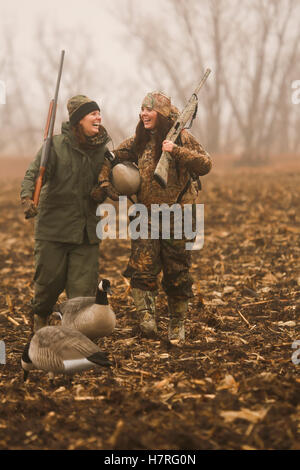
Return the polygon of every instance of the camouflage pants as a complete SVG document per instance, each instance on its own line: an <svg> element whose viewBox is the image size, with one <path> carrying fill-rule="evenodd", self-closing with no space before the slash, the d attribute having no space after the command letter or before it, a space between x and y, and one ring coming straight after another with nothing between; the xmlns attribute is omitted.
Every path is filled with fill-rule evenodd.
<svg viewBox="0 0 300 470"><path fill-rule="evenodd" d="M65 289L68 298L73 298L79 296L91 296L95 295L98 278L98 268L99 244L84 244L80 245L40 240L36 240L34 252L35 258L35 265L34 286L35 290L32 302L33 312L41 316L49 316L59 296Z"/></svg>
<svg viewBox="0 0 300 470"><path fill-rule="evenodd" d="M131 282L131 287L145 290L154 291L158 289L157 277L160 272L163 272L162 286L168 296L181 298L185 299L193 296L192 289L193 280L189 272L191 265L191 251L186 250L186 239L174 239L172 236L168 239L143 239L131 240L131 254L124 276L130 278ZM151 232L151 226L149 226L149 236Z"/></svg>

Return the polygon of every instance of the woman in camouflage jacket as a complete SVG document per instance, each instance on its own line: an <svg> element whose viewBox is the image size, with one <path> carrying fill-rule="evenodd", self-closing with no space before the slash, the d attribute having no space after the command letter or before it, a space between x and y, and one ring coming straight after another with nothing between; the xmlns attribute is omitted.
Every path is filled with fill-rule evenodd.
<svg viewBox="0 0 300 470"><path fill-rule="evenodd" d="M211 170L211 157L188 131L182 130L180 137L180 142L176 144L164 139L177 116L177 109L171 105L171 99L159 92L148 93L143 101L135 136L122 142L114 152L116 158L120 161L134 161L138 166L141 178L141 184L137 195L138 203L143 204L150 210L152 204L169 204L179 203L182 205L196 203L197 192L194 184L188 184L192 176L206 175ZM163 270L163 278L162 285L168 297L169 314L170 318L168 334L170 341L184 341L185 337L184 321L188 306L188 300L192 295L192 280L189 270L191 263L191 253L185 249L186 239L176 239L172 236L168 239L139 239L131 241L131 254L127 269L124 274L130 278L132 295L139 315L141 332L149 336L157 333L155 314L155 297L158 288L157 279L159 272ZM163 189L154 179L153 174L162 151L168 151L172 158L169 168L167 189ZM117 201L118 196L109 179L110 163L106 161L99 176L99 203L108 196ZM151 233L151 221L148 228Z"/></svg>

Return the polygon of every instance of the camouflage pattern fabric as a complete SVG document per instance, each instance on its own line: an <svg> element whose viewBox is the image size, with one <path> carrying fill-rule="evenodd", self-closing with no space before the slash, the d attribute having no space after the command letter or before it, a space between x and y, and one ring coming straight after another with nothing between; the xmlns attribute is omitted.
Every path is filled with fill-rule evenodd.
<svg viewBox="0 0 300 470"><path fill-rule="evenodd" d="M181 134L181 138L182 146L175 145L171 155L173 158L170 163L168 177L168 185L165 190L155 181L153 177L157 162L155 159L155 146L153 138L149 141L142 155L138 155L138 166L141 177L141 185L137 195L139 203L145 204L150 210L152 204L161 204L163 203L172 204L176 202L178 197L190 178L191 173L197 176L205 175L211 170L211 159L209 155L197 141L188 131L184 130ZM120 144L114 153L120 161L136 161L137 157L133 148L134 136ZM197 196L197 191L194 184L192 183L179 204L195 203ZM103 168L103 172L107 174L107 169ZM99 179L104 179L100 173Z"/></svg>
<svg viewBox="0 0 300 470"><path fill-rule="evenodd" d="M155 92L148 93L144 99L142 105L142 107L144 107L152 109L158 112L164 116L168 118L171 112L171 101L169 97L158 91L153 91Z"/></svg>
<svg viewBox="0 0 300 470"><path fill-rule="evenodd" d="M26 218L32 218L36 216L37 214L37 209L34 203L29 197L26 197L21 199L21 203L23 208L24 214Z"/></svg>
<svg viewBox="0 0 300 470"><path fill-rule="evenodd" d="M132 161L138 163L141 179L141 185L137 197L138 203L142 203L150 210L152 204L160 204L165 203L171 205L175 203L190 179L192 174L198 176L207 174L211 168L211 157L188 131L181 131L181 145L175 145L171 153L172 159L170 163L168 177L168 185L165 190L155 181L153 176L157 163L155 156L155 143L153 135L142 154L137 156L134 144L134 137L129 138L119 145L114 154L121 161ZM146 291L154 291L158 289L157 281L158 275L162 270L163 274L162 285L168 296L185 299L192 297L192 278L189 272L191 264L191 251L186 250L186 240L175 240L171 235L170 239L153 240L149 239L131 240L131 256L124 275L131 279L131 286ZM195 204L197 197L197 186L192 182L180 201L181 207L185 204ZM100 182L106 179L109 172L109 163L105 162L99 177Z"/></svg>
<svg viewBox="0 0 300 470"><path fill-rule="evenodd" d="M191 251L187 251L185 246L186 239L175 240L174 238L153 240L149 237L148 239L143 239L131 240L131 253L127 268L123 276L130 278L132 287L150 291L155 291L159 288L157 283L158 273L163 272L162 286L168 296L175 296L183 299L193 297L192 288L193 280L189 272L191 264ZM151 221L149 224L149 236L151 231Z"/></svg>
<svg viewBox="0 0 300 470"><path fill-rule="evenodd" d="M76 95L68 100L67 104L67 108L69 115L70 119L74 112L76 111L83 105L87 103L91 103L93 100L84 95Z"/></svg>

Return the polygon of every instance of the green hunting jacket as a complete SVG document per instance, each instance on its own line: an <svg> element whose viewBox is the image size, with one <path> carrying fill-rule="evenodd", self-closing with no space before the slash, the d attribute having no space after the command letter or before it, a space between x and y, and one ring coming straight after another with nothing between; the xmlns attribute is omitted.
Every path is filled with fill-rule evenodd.
<svg viewBox="0 0 300 470"><path fill-rule="evenodd" d="M35 224L35 239L80 244L87 238L90 244L95 244L100 242L96 234L96 226L100 219L96 215L97 203L91 199L90 194L93 186L97 184L98 176L104 161L104 154L107 149L106 145L110 139L104 127L100 126L100 144L92 149L80 149L75 137L71 131L68 122L62 124L62 134L53 136L51 150L40 198ZM35 159L28 168L21 186L21 198L28 197L33 198L35 184L39 171L42 150L41 148Z"/></svg>

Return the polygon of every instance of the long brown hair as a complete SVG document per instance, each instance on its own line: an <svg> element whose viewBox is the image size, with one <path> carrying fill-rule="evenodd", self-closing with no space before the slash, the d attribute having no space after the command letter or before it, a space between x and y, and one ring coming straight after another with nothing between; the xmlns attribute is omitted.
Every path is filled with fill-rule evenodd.
<svg viewBox="0 0 300 470"><path fill-rule="evenodd" d="M80 146L85 146L87 142L87 139L85 134L84 133L82 125L79 122L74 125L76 126L72 126L72 130L74 134L79 145Z"/></svg>
<svg viewBox="0 0 300 470"><path fill-rule="evenodd" d="M159 113L157 115L157 123L154 136L155 136L155 159L158 161L162 152L162 143L165 139L166 135L173 125L173 121L172 121ZM139 156L143 154L145 148L151 137L151 131L146 129L145 128L142 120L140 119L137 125L134 143L136 154Z"/></svg>

